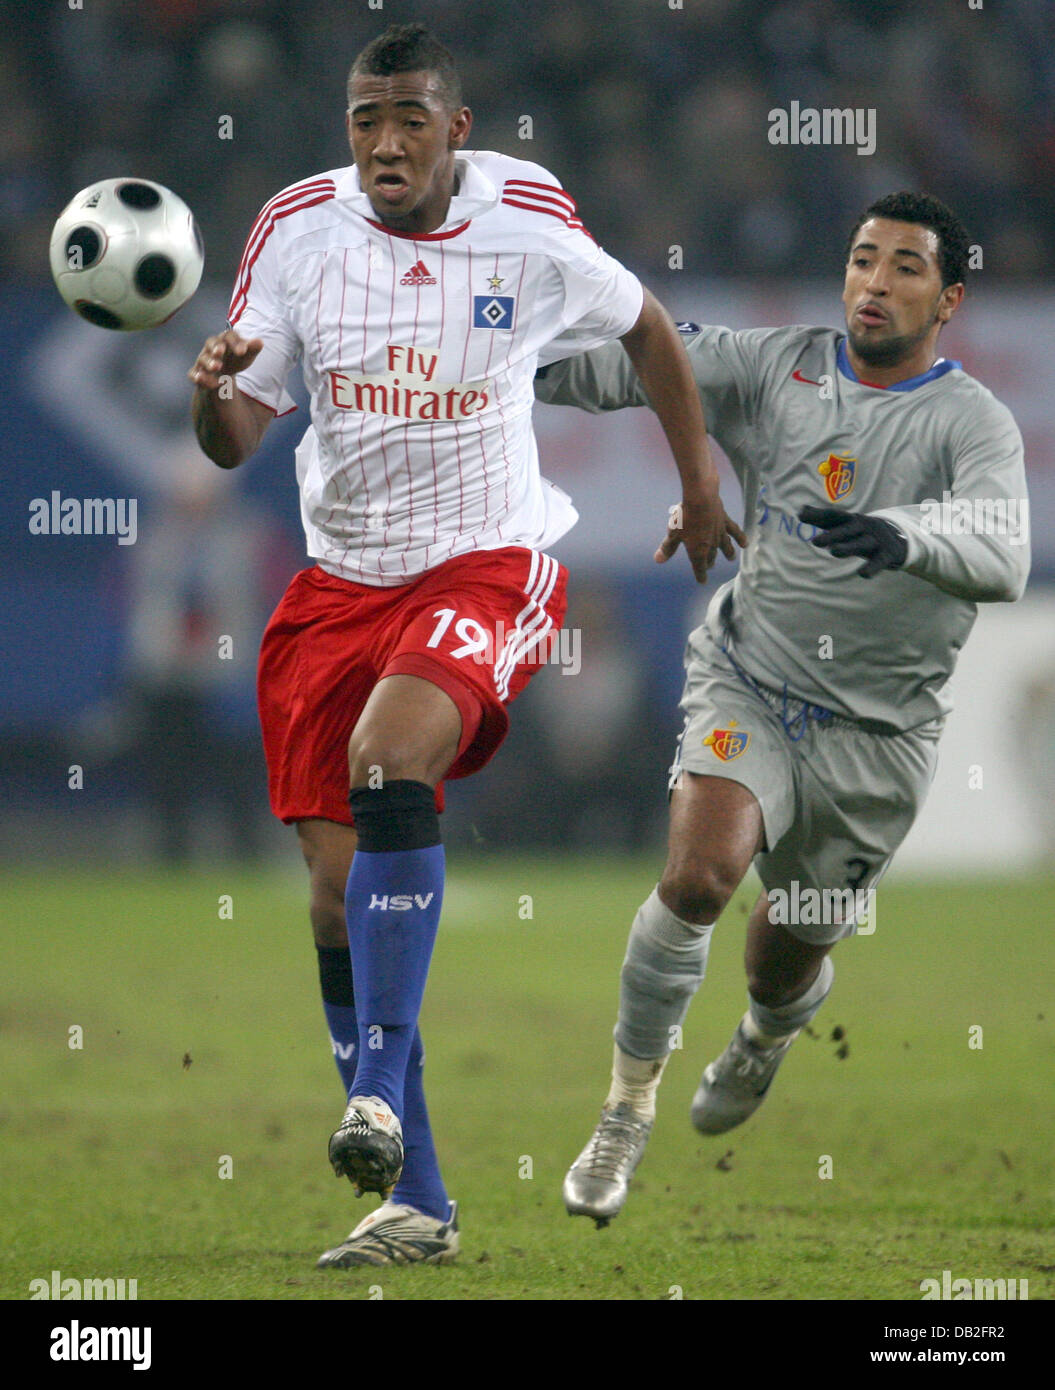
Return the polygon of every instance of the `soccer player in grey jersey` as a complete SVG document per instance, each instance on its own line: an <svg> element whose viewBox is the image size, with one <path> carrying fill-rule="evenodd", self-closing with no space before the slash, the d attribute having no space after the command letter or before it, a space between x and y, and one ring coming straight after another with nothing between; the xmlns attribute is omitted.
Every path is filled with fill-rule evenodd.
<svg viewBox="0 0 1055 1390"><path fill-rule="evenodd" d="M712 927L753 861L764 888L749 918L745 958L750 1005L725 1053L706 1068L692 1104L692 1121L703 1133L718 1134L745 1120L760 1104L792 1041L818 1010L832 986L831 947L862 925L872 891L916 817L934 773L937 741L950 708L949 679L981 602L1017 600L1029 570L1028 513L1021 437L1010 412L956 362L937 356L937 336L962 303L969 245L956 215L932 197L899 192L870 205L850 235L843 293L847 332L800 326L742 331L686 325L686 342L710 432L724 448L743 488L748 541L737 576L718 590L686 648L685 725L671 775L669 851L662 879L634 919L622 972L612 1082L596 1131L564 1180L566 1207L604 1224L620 1210L652 1125L659 1077L704 971ZM549 366L535 385L538 399L602 411L649 403L618 344ZM656 560L668 559L679 546L676 514Z"/></svg>

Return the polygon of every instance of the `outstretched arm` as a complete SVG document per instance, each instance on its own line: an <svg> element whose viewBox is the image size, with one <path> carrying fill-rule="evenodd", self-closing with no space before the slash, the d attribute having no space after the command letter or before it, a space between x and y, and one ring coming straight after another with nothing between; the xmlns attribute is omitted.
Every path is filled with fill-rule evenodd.
<svg viewBox="0 0 1055 1390"><path fill-rule="evenodd" d="M866 560L858 573L867 578L885 569L900 569L955 597L972 602L1014 602L1023 595L1030 570L1029 510L1022 438L1009 411L997 401L984 398L958 421L951 484L940 499L887 507L865 515L832 509L803 508L799 518L822 528L812 542L837 557L856 556Z"/></svg>
<svg viewBox="0 0 1055 1390"><path fill-rule="evenodd" d="M667 437L682 483L682 502L672 516L668 532L656 553L657 562L664 562L684 543L697 580L703 583L720 550L730 559L734 558L733 538L742 546L747 542L743 532L726 514L719 493L719 477L708 447L705 421L692 368L672 319L646 288L641 313L635 326L620 339Z"/></svg>
<svg viewBox="0 0 1055 1390"><path fill-rule="evenodd" d="M266 405L247 396L235 388L234 375L253 362L263 347L262 339L244 340L234 329L227 329L224 333L208 338L188 376L197 387L192 402L192 417L199 444L205 454L222 468L233 469L255 453L274 414Z"/></svg>

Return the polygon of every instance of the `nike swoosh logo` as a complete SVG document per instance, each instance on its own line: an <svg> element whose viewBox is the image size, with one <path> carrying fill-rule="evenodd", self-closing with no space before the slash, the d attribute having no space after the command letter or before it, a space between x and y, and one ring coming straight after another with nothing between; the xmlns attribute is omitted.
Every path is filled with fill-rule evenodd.
<svg viewBox="0 0 1055 1390"><path fill-rule="evenodd" d="M792 373L793 379L802 383L817 386L822 386L821 382L804 377L798 369L797 369Z"/></svg>

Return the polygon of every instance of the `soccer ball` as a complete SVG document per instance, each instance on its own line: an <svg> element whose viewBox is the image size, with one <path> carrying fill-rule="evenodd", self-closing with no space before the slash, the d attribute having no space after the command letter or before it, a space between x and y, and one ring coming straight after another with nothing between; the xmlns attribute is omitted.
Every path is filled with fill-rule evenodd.
<svg viewBox="0 0 1055 1390"><path fill-rule="evenodd" d="M97 182L77 194L58 217L50 240L50 267L57 287L65 302L91 324L114 330L139 330L165 323L193 294L199 285L204 265L203 245L197 225L187 205L167 188L145 179L115 178Z"/></svg>

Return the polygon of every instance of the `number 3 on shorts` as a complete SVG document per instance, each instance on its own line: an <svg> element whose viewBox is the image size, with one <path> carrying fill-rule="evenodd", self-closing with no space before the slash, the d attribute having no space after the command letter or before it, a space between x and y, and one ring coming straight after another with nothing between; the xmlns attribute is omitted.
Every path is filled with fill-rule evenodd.
<svg viewBox="0 0 1055 1390"><path fill-rule="evenodd" d="M872 865L865 859L858 857L853 857L845 861L846 868L854 872L847 874L847 884L855 891L859 891L865 879L869 875Z"/></svg>

